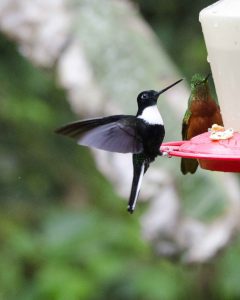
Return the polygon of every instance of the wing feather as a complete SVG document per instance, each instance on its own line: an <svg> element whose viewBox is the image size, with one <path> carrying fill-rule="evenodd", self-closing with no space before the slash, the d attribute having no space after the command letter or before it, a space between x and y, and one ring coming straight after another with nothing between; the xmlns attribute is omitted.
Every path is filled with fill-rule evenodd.
<svg viewBox="0 0 240 300"><path fill-rule="evenodd" d="M75 139L77 143L81 145L100 149L112 152L125 153L139 153L143 151L143 146L141 138L137 133L136 129L137 123L142 121L133 116L118 115L102 118L90 119L76 122L68 124L56 130L56 132L65 135L69 136Z"/></svg>
<svg viewBox="0 0 240 300"><path fill-rule="evenodd" d="M191 116L191 113L188 109L185 113L182 124L182 138L183 140L187 140L188 129L189 121L189 120Z"/></svg>

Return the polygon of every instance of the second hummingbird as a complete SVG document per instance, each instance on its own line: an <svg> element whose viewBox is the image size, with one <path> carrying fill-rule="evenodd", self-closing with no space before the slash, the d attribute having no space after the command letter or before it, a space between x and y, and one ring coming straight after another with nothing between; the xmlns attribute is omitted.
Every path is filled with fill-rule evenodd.
<svg viewBox="0 0 240 300"><path fill-rule="evenodd" d="M195 74L191 80L191 92L190 97L188 101L188 107L184 116L182 124L182 140L188 140L192 138L197 135L207 132L209 127L210 129L213 124L223 125L222 117L218 103L213 99L210 92L208 83L208 79L211 74L205 77L199 74ZM181 158L181 170L183 174L192 173L192 174L196 172L198 165L198 161L195 159Z"/></svg>

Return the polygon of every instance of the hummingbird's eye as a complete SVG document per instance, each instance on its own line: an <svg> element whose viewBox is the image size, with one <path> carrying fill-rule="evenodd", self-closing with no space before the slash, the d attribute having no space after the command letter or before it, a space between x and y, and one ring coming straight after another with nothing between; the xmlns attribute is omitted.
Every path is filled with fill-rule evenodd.
<svg viewBox="0 0 240 300"><path fill-rule="evenodd" d="M196 81L198 82L195 82L194 86L196 87L202 84L200 83L202 82Z"/></svg>
<svg viewBox="0 0 240 300"><path fill-rule="evenodd" d="M141 99L144 100L148 98L148 97L147 93L143 93L141 96Z"/></svg>

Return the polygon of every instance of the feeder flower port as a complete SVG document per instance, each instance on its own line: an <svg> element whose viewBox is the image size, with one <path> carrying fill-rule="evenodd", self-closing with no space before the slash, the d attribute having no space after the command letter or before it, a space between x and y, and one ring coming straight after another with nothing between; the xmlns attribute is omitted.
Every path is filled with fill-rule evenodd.
<svg viewBox="0 0 240 300"><path fill-rule="evenodd" d="M239 90L240 78L240 0L221 0L206 8L200 12L200 20L208 53L208 61L210 64L214 81L225 128L229 135L227 139L212 139L212 132L210 131L197 136L188 141L171 142L162 144L161 151L167 152L169 156L173 156L198 159L199 163L202 168L215 171L234 172L240 172L240 94Z"/></svg>

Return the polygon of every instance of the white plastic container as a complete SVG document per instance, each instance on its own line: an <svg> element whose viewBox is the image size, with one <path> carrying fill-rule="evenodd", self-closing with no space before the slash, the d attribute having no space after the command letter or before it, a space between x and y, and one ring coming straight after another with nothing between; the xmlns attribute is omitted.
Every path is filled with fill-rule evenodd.
<svg viewBox="0 0 240 300"><path fill-rule="evenodd" d="M205 41L208 53L208 60L211 66L213 78L214 80L219 103L223 118L225 128L229 128L231 127L236 131L240 131L240 0L221 0L202 10L199 17L202 27Z"/></svg>

